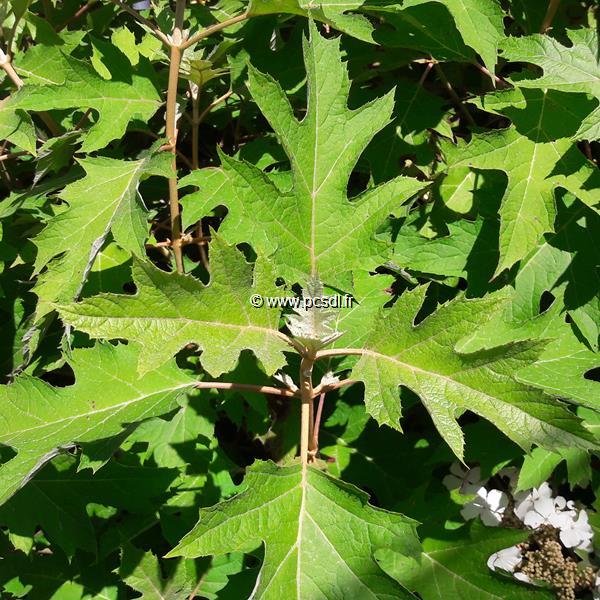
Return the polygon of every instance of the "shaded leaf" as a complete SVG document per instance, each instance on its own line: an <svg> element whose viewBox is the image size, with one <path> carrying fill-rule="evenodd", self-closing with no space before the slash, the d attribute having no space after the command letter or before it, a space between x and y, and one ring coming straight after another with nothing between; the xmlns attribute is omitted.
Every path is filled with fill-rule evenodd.
<svg viewBox="0 0 600 600"><path fill-rule="evenodd" d="M11 384L0 387L0 444L15 449L16 455L0 466L0 502L4 502L32 477L35 472L60 451L76 442L93 440L118 434L125 425L167 412L176 406L175 398L194 382L171 363L142 376L137 375L136 366L139 356L139 349L132 346L115 346L99 344L93 348L75 350L69 362L75 373L75 384L67 387L54 387L40 379L22 375Z"/></svg>
<svg viewBox="0 0 600 600"><path fill-rule="evenodd" d="M58 301L66 302L76 299L82 290L93 262L110 232L121 247L137 255L144 255L144 242L148 234L147 213L138 191L138 184L142 178L151 174L167 176L171 173L170 160L165 154L149 155L136 161L125 161L102 157L81 159L80 163L86 171L86 177L68 185L59 196L69 204L69 209L52 218L46 227L34 240L38 250L35 262L36 273L47 265L47 269L37 284L35 290L42 302L38 307L38 318L51 309L50 303Z"/></svg>
<svg viewBox="0 0 600 600"><path fill-rule="evenodd" d="M566 46L551 36L538 34L520 38L510 37L502 42L503 56L509 60L535 64L543 69L543 76L533 79L519 79L514 82L520 87L549 88L566 92L592 94L600 103L600 70L598 32L592 28L586 29L568 30L567 34L572 46ZM594 111L588 114L574 136L578 139L600 139L600 107L596 107Z"/></svg>
<svg viewBox="0 0 600 600"><path fill-rule="evenodd" d="M532 588L509 578L492 573L487 566L487 560L493 553L526 540L527 532L511 529L493 529L474 524L454 531L434 532L423 540L423 552L418 560L409 560L389 552L381 551L376 554L383 568L405 586L418 592L424 600L528 600L548 600L553 597L549 592Z"/></svg>
<svg viewBox="0 0 600 600"><path fill-rule="evenodd" d="M142 593L142 598L150 600L180 600L187 599L195 584L194 580L188 576L186 561L182 560L175 564L173 571L166 579L163 575L158 558L152 553L136 548L130 544L125 546L123 550L119 574L123 581L135 590Z"/></svg>

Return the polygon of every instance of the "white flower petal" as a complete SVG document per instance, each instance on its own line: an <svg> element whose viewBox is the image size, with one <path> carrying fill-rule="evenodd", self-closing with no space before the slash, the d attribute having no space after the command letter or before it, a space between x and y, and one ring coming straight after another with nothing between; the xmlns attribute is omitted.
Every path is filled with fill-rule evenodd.
<svg viewBox="0 0 600 600"><path fill-rule="evenodd" d="M564 546L568 548L573 548L582 542L576 530L570 529L566 529L560 531L559 537Z"/></svg>
<svg viewBox="0 0 600 600"><path fill-rule="evenodd" d="M534 496L537 496L539 498L552 498L552 490L547 482L544 482L539 488L535 489L534 490Z"/></svg>
<svg viewBox="0 0 600 600"><path fill-rule="evenodd" d="M502 515L491 511L482 511L480 515L483 524L489 527L494 527L499 525L502 519Z"/></svg>
<svg viewBox="0 0 600 600"><path fill-rule="evenodd" d="M522 491L514 495L515 504L514 511L515 515L522 521L524 520L525 516L528 512L532 510L533 506L533 498L531 492L526 492Z"/></svg>
<svg viewBox="0 0 600 600"><path fill-rule="evenodd" d="M466 472L466 471L460 463L456 462L454 462L450 467L450 473L451 473L461 479L465 476Z"/></svg>
<svg viewBox="0 0 600 600"><path fill-rule="evenodd" d="M508 504L508 498L505 493L500 490L492 489L487 495L487 502L489 506L492 511L503 513Z"/></svg>
<svg viewBox="0 0 600 600"><path fill-rule="evenodd" d="M523 523L527 526L533 529L537 528L546 522L544 517L538 513L534 509L525 514L523 519Z"/></svg>
<svg viewBox="0 0 600 600"><path fill-rule="evenodd" d="M498 568L510 572L514 572L515 568L522 562L522 555L520 550L517 546L513 546L499 551L491 555L486 563L490 569L495 571Z"/></svg>
<svg viewBox="0 0 600 600"><path fill-rule="evenodd" d="M462 479L452 474L448 474L443 478L442 483L449 491L452 491L459 488L462 483Z"/></svg>
<svg viewBox="0 0 600 600"><path fill-rule="evenodd" d="M480 514L480 507L476 506L472 500L464 506L460 511L461 515L466 521L474 519Z"/></svg>

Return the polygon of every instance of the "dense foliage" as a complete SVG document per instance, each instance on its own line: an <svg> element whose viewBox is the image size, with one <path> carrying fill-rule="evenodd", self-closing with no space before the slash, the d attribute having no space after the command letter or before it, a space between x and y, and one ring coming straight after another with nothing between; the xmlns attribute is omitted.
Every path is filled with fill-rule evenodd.
<svg viewBox="0 0 600 600"><path fill-rule="evenodd" d="M0 5L0 248L3 264L0 280L0 597L8 599L355 599L492 600L600 598L600 577L593 536L600 528L600 478L595 470L600 452L600 216L600 14L594 0L413 0L393 1L203 0L4 0ZM336 307L315 301L336 296Z"/></svg>

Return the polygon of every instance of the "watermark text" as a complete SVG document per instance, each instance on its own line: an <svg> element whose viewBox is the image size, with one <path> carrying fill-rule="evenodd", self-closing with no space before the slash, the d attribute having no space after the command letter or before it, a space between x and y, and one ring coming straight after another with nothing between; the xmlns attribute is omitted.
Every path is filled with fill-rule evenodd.
<svg viewBox="0 0 600 600"><path fill-rule="evenodd" d="M253 307L258 308L265 306L269 308L290 308L294 310L308 310L314 308L320 309L335 308L352 308L354 299L350 294L338 295L327 295L312 297L294 297L286 296L280 297L264 296L260 294L253 294L250 298L250 302Z"/></svg>

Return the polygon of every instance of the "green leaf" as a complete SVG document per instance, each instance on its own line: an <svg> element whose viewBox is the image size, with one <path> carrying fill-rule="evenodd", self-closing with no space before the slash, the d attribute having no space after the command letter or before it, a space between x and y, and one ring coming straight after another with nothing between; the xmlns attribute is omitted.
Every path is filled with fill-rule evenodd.
<svg viewBox="0 0 600 600"><path fill-rule="evenodd" d="M134 72L122 73L119 79L107 81L100 77L85 63L66 55L64 83L54 85L24 86L7 104L13 109L43 111L55 109L90 108L99 112L99 118L89 130L82 146L82 152L89 152L103 148L112 140L122 137L130 120L136 117L144 121L149 120L160 106L160 98L150 78L144 74Z"/></svg>
<svg viewBox="0 0 600 600"><path fill-rule="evenodd" d="M524 320L537 316L541 298L545 291L549 291L562 300L565 308L581 333L594 349L598 349L600 314L600 299L597 292L600 288L600 276L595 267L600 250L598 241L600 237L600 217L585 206L568 197L558 203L559 211L554 234L546 234L541 242L520 264L520 268L514 282L515 296L511 306L512 318L516 320Z"/></svg>
<svg viewBox="0 0 600 600"><path fill-rule="evenodd" d="M527 90L524 96L525 109L506 111L515 124L507 129L491 131L474 135L470 144L455 146L446 143L445 148L449 167L468 166L472 168L502 170L508 175L508 181L500 210L500 258L496 274L511 266L535 248L543 234L553 231L556 213L554 190L559 187L569 190L585 203L594 208L599 204L598 196L593 190L600 178L597 170L567 138L578 119L571 117L565 120L564 97L555 92ZM486 110L500 111L505 102L495 104L493 95L491 101L487 96L482 103ZM500 99L514 100L514 94L497 94Z"/></svg>
<svg viewBox="0 0 600 600"><path fill-rule="evenodd" d="M374 275L364 272L356 272L353 279L354 289L354 302L350 308L339 311L335 317L335 330L343 333L342 337L333 343L331 347L351 347L362 346L369 334L370 328L383 305L391 300L390 289L393 283L393 277L385 275Z"/></svg>
<svg viewBox="0 0 600 600"><path fill-rule="evenodd" d="M306 16L316 19L332 26L340 31L367 42L373 42L373 26L364 16L356 14L347 14L347 11L355 10L364 4L364 0L347 1L343 0L329 0L315 4L307 0L250 0L248 7L248 12L251 16L255 16L284 13Z"/></svg>
<svg viewBox="0 0 600 600"><path fill-rule="evenodd" d="M572 45L566 46L550 36L538 34L520 38L512 37L508 38L502 43L503 55L508 60L535 64L543 69L543 75L535 79L519 79L514 82L520 87L549 88L565 92L590 94L600 102L600 70L598 32L592 28L568 30L567 35ZM600 107L596 107L594 111L588 114L583 123L574 135L575 139L600 139Z"/></svg>
<svg viewBox="0 0 600 600"><path fill-rule="evenodd" d="M288 348L285 336L278 332L280 310L264 307L255 309L249 302L254 293L275 296L277 291L272 282L275 278L267 261L258 260L254 269L235 248L227 246L220 238L214 236L211 246L211 270L214 274L209 285L205 286L192 276L161 271L150 263L134 259L133 276L138 292L133 296L109 294L96 296L76 304L62 305L57 308L64 321L96 338L123 338L139 342L145 347L139 363L140 372L146 372L163 363L188 343L196 343L202 351L202 365L211 374L217 376L234 368L240 352L247 348L252 350L270 375L286 363L282 351Z"/></svg>
<svg viewBox="0 0 600 600"><path fill-rule="evenodd" d="M82 133L78 131L72 131L57 137L53 137L43 144L39 150L37 160L36 171L34 181L34 185L48 173L58 173L71 162L76 146Z"/></svg>
<svg viewBox="0 0 600 600"><path fill-rule="evenodd" d="M131 281L131 265L132 261L131 254L113 242L108 242L96 256L94 261L91 267L81 293L83 297L91 296L103 292L112 292L117 293L123 291L125 285Z"/></svg>
<svg viewBox="0 0 600 600"><path fill-rule="evenodd" d="M168 422L160 418L152 419L142 423L128 439L129 444L138 441L146 442L148 447L142 458L152 457L155 463L161 467L174 468L184 468L189 461L186 452L186 446L194 446L199 443L208 445L214 434L214 424L204 413L208 412L205 406L188 401Z"/></svg>
<svg viewBox="0 0 600 600"><path fill-rule="evenodd" d="M12 8L14 15L19 19L23 17L27 10L32 0L10 0L10 4Z"/></svg>
<svg viewBox="0 0 600 600"><path fill-rule="evenodd" d="M125 583L135 590L142 593L143 600L180 600L187 599L194 586L194 582L187 572L188 561L179 561L168 578L164 578L158 558L151 552L146 552L129 544L123 548L121 564L119 571L119 575Z"/></svg>
<svg viewBox="0 0 600 600"><path fill-rule="evenodd" d="M403 10L398 10L396 3L391 3L381 9L385 12L391 11L391 22L396 28L397 32L396 36L397 44L403 47L415 48L430 53L436 58L447 60L469 60L468 56L461 47L460 39L479 54L490 71L494 72L496 63L499 44L504 37L503 12L499 2L495 0L434 0L445 8L436 6L429 0L405 0L401 5ZM456 25L448 27L448 20L445 15L447 10ZM410 31L414 35L402 37Z"/></svg>
<svg viewBox="0 0 600 600"><path fill-rule="evenodd" d="M75 350L69 362L75 374L76 383L67 387L54 387L40 379L22 375L11 384L0 387L0 444L15 449L16 455L0 466L0 503L4 502L32 477L34 473L62 449L74 443L99 439L118 434L125 425L167 412L177 406L175 399L184 390L193 385L193 380L170 363L142 376L137 375L136 370L140 349L133 346L117 346L101 344L93 348Z"/></svg>
<svg viewBox="0 0 600 600"><path fill-rule="evenodd" d="M36 133L34 125L30 116L24 110L15 110L10 103L10 99L5 99L0 104L0 139L8 140L19 147L34 155L36 154Z"/></svg>
<svg viewBox="0 0 600 600"><path fill-rule="evenodd" d="M469 283L469 290L473 284L485 288L493 273L498 256L496 239L497 225L493 220L479 218L473 221L463 220L447 223L448 234L429 239L420 235L417 227L411 227L412 223L405 223L396 241L393 263L400 267L431 274L466 278Z"/></svg>
<svg viewBox="0 0 600 600"><path fill-rule="evenodd" d="M197 590L198 595L209 600L218 600L222 597L219 593L236 575L243 572L244 568L244 554L235 552L229 555L225 555L214 557L208 570L203 574Z"/></svg>
<svg viewBox="0 0 600 600"><path fill-rule="evenodd" d="M370 165L372 177L377 184L397 175L408 156L420 168L426 171L434 156L435 148L431 141L431 128L451 138L451 130L444 120L444 103L440 98L427 92L424 87L409 80L400 80L395 91L395 101L393 121L374 137L364 154ZM370 96L375 98L380 89L376 88Z"/></svg>
<svg viewBox="0 0 600 600"><path fill-rule="evenodd" d="M520 370L516 376L518 380L526 384L542 389L548 393L571 401L582 406L600 410L600 382L585 377L588 372L600 367L600 354L590 351L578 338L568 324L562 322L551 329L548 335L552 334L555 338L542 352L536 362Z"/></svg>
<svg viewBox="0 0 600 600"><path fill-rule="evenodd" d="M125 466L111 462L94 476L90 471L76 473L76 457L65 456L48 465L31 481L4 505L0 507L0 523L22 536L32 537L40 526L49 540L60 546L68 556L72 556L77 547L95 554L97 548L94 528L86 510L87 503L99 503L133 512L153 512L160 504L160 498L167 490L177 475L175 470Z"/></svg>
<svg viewBox="0 0 600 600"><path fill-rule="evenodd" d="M536 248L520 262L519 269L512 283L514 293L503 314L499 314L473 334L470 346L474 348L474 340L478 339L485 347L533 337L542 337L549 340L561 337L573 337L570 326L564 328L558 321L564 321L563 313L567 312L574 324L591 348L598 349L598 323L600 319L600 300L597 294L600 284L595 266L599 250L596 241L600 235L600 218L594 212L572 198L566 197L557 202L559 210L554 233L545 235ZM563 377L568 373L556 364L560 357L578 354L581 364L579 369L570 360L571 376L562 381L567 386L590 361L584 358L587 347L576 339L565 344L553 345L554 350L547 348L541 361L545 362L546 358L555 364L553 368L559 368ZM548 291L554 298L552 308L540 314L542 300ZM550 377L555 386L558 381L556 377Z"/></svg>
<svg viewBox="0 0 600 600"><path fill-rule="evenodd" d="M482 58L484 63L491 72L495 71L499 42L505 38L503 21L504 15L500 3L496 0L446 0L441 3L446 6L453 17L457 27L466 45L474 49Z"/></svg>
<svg viewBox="0 0 600 600"><path fill-rule="evenodd" d="M547 481L554 470L562 460L561 456L555 453L547 451L541 448L534 448L530 454L525 456L520 471L516 491L525 490L540 486L543 482Z"/></svg>
<svg viewBox="0 0 600 600"><path fill-rule="evenodd" d="M15 69L19 76L24 79L27 86L38 85L42 86L49 85L60 85L64 83L70 68L67 58L68 54L62 46L55 46L37 45L28 49L23 55L19 57L15 65Z"/></svg>
<svg viewBox="0 0 600 600"><path fill-rule="evenodd" d="M402 3L402 9L398 10L397 3L384 3L382 7L375 4L367 7L368 11L376 17L385 19L385 26L380 27L374 35L375 41L384 46L414 49L429 57L442 61L474 62L476 54L465 43L453 19L446 2L430 2L423 0L409 0Z"/></svg>
<svg viewBox="0 0 600 600"><path fill-rule="evenodd" d="M225 198L229 197L234 194L230 181L221 168L207 167L207 168L194 170L179 181L179 187L185 187L191 185L199 187L198 191L186 195L180 200L183 211L182 217L184 230L209 214L212 209L225 202Z"/></svg>
<svg viewBox="0 0 600 600"><path fill-rule="evenodd" d="M368 504L366 494L314 468L299 465L280 467L268 462L257 462L248 469L245 482L246 490L229 501L201 511L199 524L167 556L194 557L236 551L250 551L264 542L265 557L252 598L402 598L411 596L383 574L373 556L377 549L388 549L406 555L414 555L419 548L415 532L415 522L401 515L374 508Z"/></svg>
<svg viewBox="0 0 600 600"><path fill-rule="evenodd" d="M116 47L127 56L132 66L138 65L140 52L136 44L136 41L134 33L126 27L122 27L112 31L111 40L115 47Z"/></svg>
<svg viewBox="0 0 600 600"><path fill-rule="evenodd" d="M591 475L590 457L588 453L575 449L564 449L557 453L549 452L540 448L535 448L531 454L525 456L520 471L516 491L527 490L539 486L544 482L548 480L556 468L562 461L566 459L569 484L572 489L577 485L585 487L590 483Z"/></svg>
<svg viewBox="0 0 600 600"><path fill-rule="evenodd" d="M525 366L514 375L522 383L544 390L549 394L582 406L598 410L599 406L596 400L600 383L587 378L587 374L599 364L599 355L588 348L574 332L571 325L565 322L561 300L562 294L558 293L558 297L549 309L534 318L522 321L514 320L512 314L512 304L507 304L503 312L497 313L487 322L459 342L457 349L461 352L475 352L481 349L533 339L545 340L547 344L533 363Z"/></svg>
<svg viewBox="0 0 600 600"><path fill-rule="evenodd" d="M75 300L81 292L93 263L110 232L121 247L137 255L144 255L144 242L148 235L147 212L141 201L137 186L142 178L151 174L168 176L170 172L170 159L164 153L132 161L125 161L102 157L82 159L80 163L86 171L86 176L69 185L61 192L60 197L69 204L69 209L52 218L46 227L34 240L38 250L34 266L38 273L44 266L48 267L35 289L41 301L38 311L38 317L51 310L50 302Z"/></svg>
<svg viewBox="0 0 600 600"><path fill-rule="evenodd" d="M416 591L425 600L549 600L553 596L547 591L533 589L507 577L495 574L487 567L487 560L493 553L516 544L525 540L528 533L521 530L487 528L476 523L453 531L432 532L423 542L423 552L418 560L410 560L388 551L381 551L376 554L383 568L401 583L410 589Z"/></svg>
<svg viewBox="0 0 600 600"><path fill-rule="evenodd" d="M11 552L3 560L3 567L0 576L0 590L5 589L8 593L8 597L25 597L29 600L91 600L117 600L118 588L118 579L106 570L104 565L96 565L92 567L82 565L80 559L69 563L61 553L57 552L51 554L33 553L30 557L20 552Z"/></svg>
<svg viewBox="0 0 600 600"><path fill-rule="evenodd" d="M404 385L420 396L442 436L459 458L463 457L463 435L456 419L467 409L490 421L511 439L527 450L534 444L551 449L571 446L583 449L593 448L592 436L582 427L578 419L559 403L512 379L515 372L533 362L541 350L539 342L522 342L461 355L454 349L459 340L487 321L502 306L502 299L494 295L470 300L461 297L446 304L415 326L414 320L423 302L427 286L421 286L410 292L405 292L391 309L383 310L361 352L361 358L351 373L353 378L364 382L366 408L378 421L399 429L401 409L398 397L398 386Z"/></svg>
<svg viewBox="0 0 600 600"><path fill-rule="evenodd" d="M219 232L230 243L249 242L259 254L270 255L277 274L291 283L318 275L324 284L337 287L349 286L351 270L372 270L384 261L391 245L374 235L390 214L400 215L407 211L405 203L425 185L414 179L399 177L367 191L349 201L346 190L349 176L361 153L373 136L389 122L394 100L390 94L354 110L347 109L347 98L350 84L346 70L340 59L339 39L326 40L311 27L311 40L303 42L308 82L308 110L302 121L296 120L288 100L279 85L269 77L251 69L249 86L255 100L277 134L291 162L293 181L292 189L279 189L262 171L247 163L222 155L223 172L230 181L232 195L224 194L219 202L231 209ZM206 179L201 170L196 178L188 177L187 182L206 186ZM206 175L211 178L210 196L215 195L213 183L220 184L220 177L211 171Z"/></svg>

